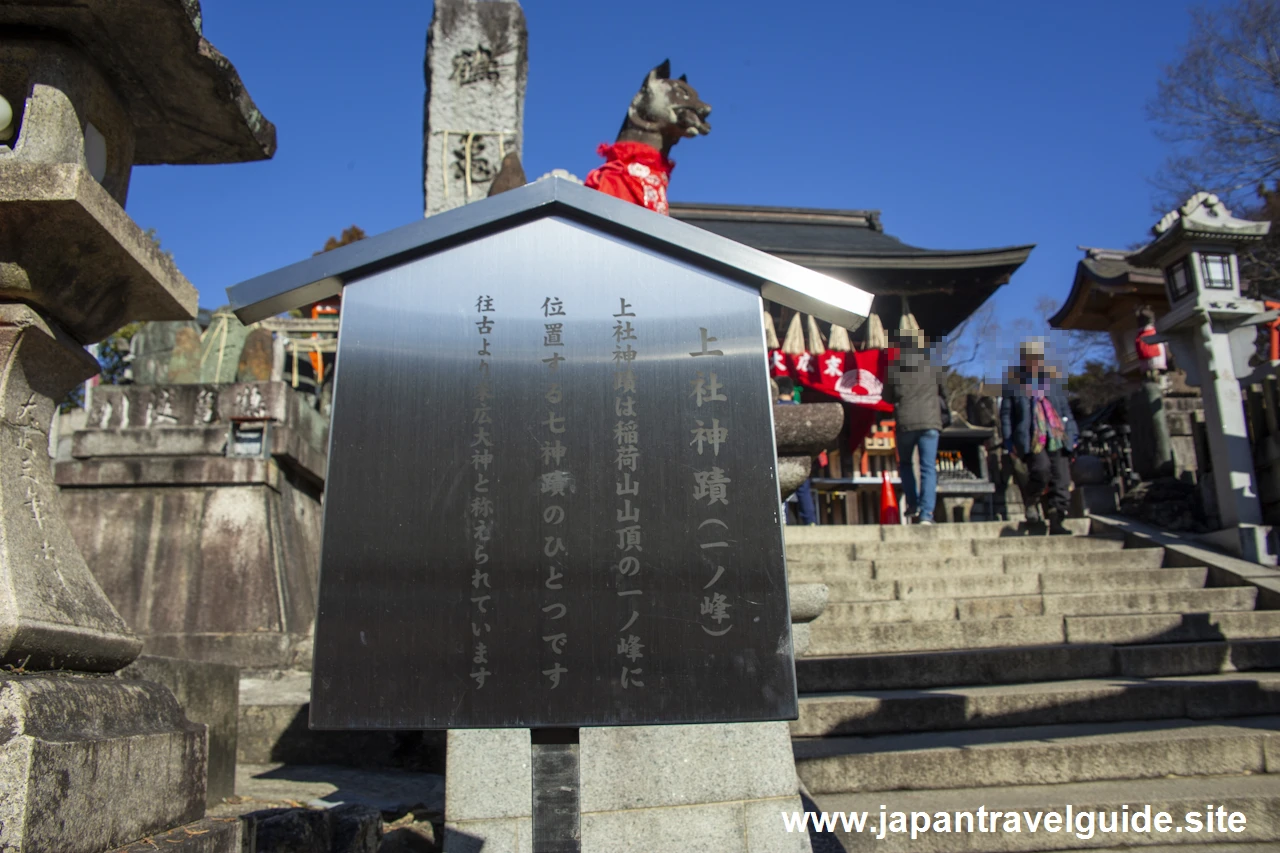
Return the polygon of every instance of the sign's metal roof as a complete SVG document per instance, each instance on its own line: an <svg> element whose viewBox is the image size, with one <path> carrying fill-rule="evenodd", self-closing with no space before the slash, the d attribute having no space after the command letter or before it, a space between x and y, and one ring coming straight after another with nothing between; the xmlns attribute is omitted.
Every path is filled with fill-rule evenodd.
<svg viewBox="0 0 1280 853"><path fill-rule="evenodd" d="M344 285L447 248L539 218L560 217L621 238L663 254L758 288L763 298L851 329L859 327L869 313L873 295L856 287L686 223L653 212L561 178L549 178L347 245L227 288L231 308L242 322L250 323L339 294Z"/></svg>

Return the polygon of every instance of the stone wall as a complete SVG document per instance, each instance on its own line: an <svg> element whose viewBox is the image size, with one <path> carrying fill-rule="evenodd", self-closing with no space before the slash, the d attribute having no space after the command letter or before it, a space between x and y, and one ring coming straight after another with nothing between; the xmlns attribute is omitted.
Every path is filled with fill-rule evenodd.
<svg viewBox="0 0 1280 853"><path fill-rule="evenodd" d="M1197 412L1203 412L1203 403L1199 396L1166 394L1163 404L1174 465L1174 476L1180 478L1189 477L1194 480L1197 476L1197 460L1191 422ZM1130 427L1135 469L1143 479L1150 479L1156 475L1156 465L1153 453L1155 443L1150 416L1146 411L1147 402L1143 392L1139 390L1126 399L1127 422Z"/></svg>

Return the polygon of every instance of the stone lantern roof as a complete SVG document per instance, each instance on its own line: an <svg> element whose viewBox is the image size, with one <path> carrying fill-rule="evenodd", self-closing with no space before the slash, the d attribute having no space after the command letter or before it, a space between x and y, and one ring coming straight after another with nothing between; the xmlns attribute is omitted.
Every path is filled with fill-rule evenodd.
<svg viewBox="0 0 1280 853"><path fill-rule="evenodd" d="M1269 233L1270 223L1245 220L1235 217L1215 194L1199 191L1180 207L1167 214L1151 228L1156 239L1130 257L1133 264L1145 267L1161 267L1164 260L1181 244L1192 242L1224 244L1257 242Z"/></svg>
<svg viewBox="0 0 1280 853"><path fill-rule="evenodd" d="M270 158L276 150L276 129L256 107L231 63L203 37L200 0L8 0L0 5L0 26L11 36L63 40L89 56L127 107L136 133L133 164L207 164L252 161Z"/></svg>

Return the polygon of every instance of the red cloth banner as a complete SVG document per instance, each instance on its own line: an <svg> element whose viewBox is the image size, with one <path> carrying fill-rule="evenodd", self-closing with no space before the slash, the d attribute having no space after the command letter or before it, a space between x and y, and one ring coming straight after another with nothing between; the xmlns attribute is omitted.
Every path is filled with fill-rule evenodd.
<svg viewBox="0 0 1280 853"><path fill-rule="evenodd" d="M896 356L896 348L843 352L829 351L817 356L805 352L793 357L778 350L770 351L770 371L772 376L788 376L804 387L815 390L850 405L847 409L851 451L860 446L881 412L893 412L893 405L882 401L882 391L889 361Z"/></svg>

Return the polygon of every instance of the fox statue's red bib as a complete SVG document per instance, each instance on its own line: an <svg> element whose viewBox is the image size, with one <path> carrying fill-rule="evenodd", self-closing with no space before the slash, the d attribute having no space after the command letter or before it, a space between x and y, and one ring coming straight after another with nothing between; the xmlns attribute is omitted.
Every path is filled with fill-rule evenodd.
<svg viewBox="0 0 1280 853"><path fill-rule="evenodd" d="M596 151L608 161L587 175L584 183L586 187L598 190L615 197L644 207L659 214L668 215L667 190L670 174L675 164L650 145L636 142L618 142L611 145L602 143Z"/></svg>

